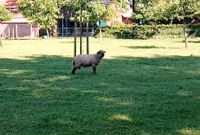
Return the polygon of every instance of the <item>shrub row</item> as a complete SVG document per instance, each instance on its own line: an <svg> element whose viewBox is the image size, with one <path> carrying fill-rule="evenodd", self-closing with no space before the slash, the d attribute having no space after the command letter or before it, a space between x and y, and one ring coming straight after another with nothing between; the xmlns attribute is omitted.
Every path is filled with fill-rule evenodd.
<svg viewBox="0 0 200 135"><path fill-rule="evenodd" d="M172 38L183 37L183 25L181 24L175 25L177 24L165 25L129 25L119 24L117 25L105 27L102 29L103 33L103 36L106 37L129 39L144 39L156 37L164 37L164 38L168 37ZM194 25L188 25L188 33L192 35L193 34L195 34L195 36L200 36L200 24L196 24Z"/></svg>

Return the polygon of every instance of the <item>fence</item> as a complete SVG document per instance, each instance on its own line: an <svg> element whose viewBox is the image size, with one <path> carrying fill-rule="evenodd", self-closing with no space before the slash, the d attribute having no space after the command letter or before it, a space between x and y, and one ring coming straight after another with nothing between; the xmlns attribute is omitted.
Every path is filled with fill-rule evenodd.
<svg viewBox="0 0 200 135"><path fill-rule="evenodd" d="M58 27L57 32L58 36L63 37L69 36L73 36L75 34L75 30L74 27L67 27L61 28L63 27ZM89 27L89 30L88 31L90 36L93 36L94 34L94 28L93 27ZM86 36L87 32L86 34L87 29L88 28L84 27L83 26L82 31L83 36ZM80 27L77 27L76 31L76 35L79 36L80 34Z"/></svg>

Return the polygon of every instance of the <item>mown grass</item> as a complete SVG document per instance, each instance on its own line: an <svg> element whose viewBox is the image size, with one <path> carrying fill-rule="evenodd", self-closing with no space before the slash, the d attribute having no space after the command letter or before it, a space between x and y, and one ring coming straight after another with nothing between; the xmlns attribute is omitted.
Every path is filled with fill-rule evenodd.
<svg viewBox="0 0 200 135"><path fill-rule="evenodd" d="M199 86L200 82L200 58L197 53L200 48L197 39L191 44L189 49L185 50L181 40L130 40L104 39L102 42L97 39L91 39L91 51L94 52L101 48L107 51L105 58L97 68L97 74L93 75L91 69L82 69L78 71L76 75L71 75L70 71L73 49L71 39L57 39L51 40L4 41L4 45L1 47L0 56L0 134L16 134L29 134L33 135L44 134L57 134L76 135L80 134L95 135L116 135L127 134L146 135L200 135L200 90Z"/></svg>

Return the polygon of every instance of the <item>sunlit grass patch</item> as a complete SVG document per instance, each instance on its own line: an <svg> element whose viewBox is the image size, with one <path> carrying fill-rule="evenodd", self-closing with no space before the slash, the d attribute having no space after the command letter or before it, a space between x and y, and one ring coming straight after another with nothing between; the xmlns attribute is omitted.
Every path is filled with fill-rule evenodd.
<svg viewBox="0 0 200 135"><path fill-rule="evenodd" d="M108 120L113 121L124 121L131 122L134 120L128 116L124 114L115 114L111 116L108 118Z"/></svg>

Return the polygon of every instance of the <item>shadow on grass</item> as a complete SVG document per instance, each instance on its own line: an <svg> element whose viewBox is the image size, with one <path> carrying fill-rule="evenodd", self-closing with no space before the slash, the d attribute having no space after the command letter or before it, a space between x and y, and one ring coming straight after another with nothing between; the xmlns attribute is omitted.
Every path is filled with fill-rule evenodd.
<svg viewBox="0 0 200 135"><path fill-rule="evenodd" d="M165 47L158 47L153 45L151 46L129 46L126 48L135 49L165 49Z"/></svg>
<svg viewBox="0 0 200 135"><path fill-rule="evenodd" d="M191 43L200 43L200 41L194 40L190 40L190 38L188 42ZM184 40L180 41L180 42L184 43L186 41Z"/></svg>
<svg viewBox="0 0 200 135"><path fill-rule="evenodd" d="M189 41L189 43L200 43L200 41Z"/></svg>
<svg viewBox="0 0 200 135"><path fill-rule="evenodd" d="M75 76L70 74L71 58L56 56L43 56L39 57L34 57L29 60L0 59L0 125L0 134L86 134L90 135L99 134L144 134L161 135L199 133L200 123L200 89L199 91L200 75L199 71L200 63L200 57L180 57L176 56L172 57L145 58L123 57L117 57L114 59L104 59L101 64L97 67L97 75L93 75L90 68L79 70Z"/></svg>

